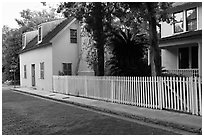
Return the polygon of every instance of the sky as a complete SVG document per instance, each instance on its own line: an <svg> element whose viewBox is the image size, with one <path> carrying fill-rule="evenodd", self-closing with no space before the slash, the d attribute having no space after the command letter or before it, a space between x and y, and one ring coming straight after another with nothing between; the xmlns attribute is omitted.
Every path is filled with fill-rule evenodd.
<svg viewBox="0 0 204 137"><path fill-rule="evenodd" d="M20 19L20 12L27 9L41 11L43 9L45 9L49 7L47 6L43 6L43 4L38 1L18 1L20 0L15 1L7 0L3 0L1 3L1 19L2 25L6 25L10 27L11 28L17 28L18 26L17 21L16 23L15 18L18 19ZM56 7L59 2L49 2L48 0L47 4L53 7Z"/></svg>
<svg viewBox="0 0 204 137"><path fill-rule="evenodd" d="M15 18L19 19L20 17L20 13L18 13L25 9L36 10L41 10L46 7L43 6L41 2L43 1L41 0L1 0L1 24L3 25L7 25L11 28L17 28L18 26L15 20ZM59 3L64 1L63 0L46 0L47 4L53 7L57 7L57 3L58 5ZM70 0L68 1L77 2L81 0L79 0ZM126 0L116 0L114 1L124 2ZM99 0L87 0L90 1L101 1ZM113 1L115 0L101 0L104 1ZM136 0L129 0L133 2ZM172 1L178 2L179 1L171 0ZM150 1L152 0L148 0L146 1ZM142 2L140 0L138 1ZM144 1L146 0L142 0Z"/></svg>

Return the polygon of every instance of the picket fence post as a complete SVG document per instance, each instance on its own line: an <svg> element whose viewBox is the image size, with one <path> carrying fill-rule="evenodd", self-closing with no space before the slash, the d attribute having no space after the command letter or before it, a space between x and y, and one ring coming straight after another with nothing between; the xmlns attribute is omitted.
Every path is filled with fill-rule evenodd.
<svg viewBox="0 0 204 137"><path fill-rule="evenodd" d="M84 82L85 86L84 84L85 88L85 96L88 97L88 93L86 92L88 92L87 81L87 76L85 76Z"/></svg>
<svg viewBox="0 0 204 137"><path fill-rule="evenodd" d="M158 103L159 109L163 110L162 109L162 89L163 91L162 86L162 78L160 77L157 78L158 82Z"/></svg>
<svg viewBox="0 0 204 137"><path fill-rule="evenodd" d="M114 102L114 83L113 79L109 79L111 80L111 102Z"/></svg>
<svg viewBox="0 0 204 137"><path fill-rule="evenodd" d="M189 112L196 115L202 115L202 99L201 95L202 89L202 82L200 78L192 77L185 78L175 77L102 77L95 77L83 76L79 77L73 76L52 76L52 92L67 94L75 94L76 91L80 92L80 94L83 89L83 95L86 97L92 96L93 98L100 99L109 100L112 102L117 102L123 104L132 104L138 106L148 107L162 110L163 109L172 109L184 112ZM98 88L100 83L100 89Z"/></svg>

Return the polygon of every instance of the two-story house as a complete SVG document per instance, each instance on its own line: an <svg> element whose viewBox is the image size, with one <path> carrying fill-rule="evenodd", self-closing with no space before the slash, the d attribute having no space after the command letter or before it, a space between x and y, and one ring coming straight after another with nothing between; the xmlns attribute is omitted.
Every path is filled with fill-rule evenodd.
<svg viewBox="0 0 204 137"><path fill-rule="evenodd" d="M69 19L61 19L49 22L43 23L38 26L38 30L24 33L22 39L22 49L19 55L20 57L20 83L22 87L32 87L40 90L44 90L51 91L52 89L52 75L94 75L93 71L89 69L85 61L80 61L81 57L81 47L82 39L80 35L81 29L78 21L74 18Z"/></svg>
<svg viewBox="0 0 204 137"><path fill-rule="evenodd" d="M159 44L159 46L161 49L162 66L171 73L180 74L188 76L202 76L202 3L200 2L175 2L177 3L173 3L172 7L168 11L174 18L174 22L169 24L165 22L161 22L161 38Z"/></svg>

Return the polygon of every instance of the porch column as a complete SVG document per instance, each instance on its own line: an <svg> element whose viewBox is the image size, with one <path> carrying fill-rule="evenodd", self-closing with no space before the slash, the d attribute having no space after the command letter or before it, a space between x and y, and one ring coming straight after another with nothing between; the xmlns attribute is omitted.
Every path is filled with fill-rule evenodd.
<svg viewBox="0 0 204 137"><path fill-rule="evenodd" d="M198 44L198 66L199 72L199 76L202 77L202 41L199 41Z"/></svg>

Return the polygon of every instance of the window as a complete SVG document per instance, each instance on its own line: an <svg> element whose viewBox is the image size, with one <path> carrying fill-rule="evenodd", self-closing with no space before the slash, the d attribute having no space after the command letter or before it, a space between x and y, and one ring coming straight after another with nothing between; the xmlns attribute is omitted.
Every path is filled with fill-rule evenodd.
<svg viewBox="0 0 204 137"><path fill-rule="evenodd" d="M191 56L191 62L192 60L191 67L193 69L197 69L198 67L198 46L193 46L191 49L191 53L192 51Z"/></svg>
<svg viewBox="0 0 204 137"><path fill-rule="evenodd" d="M174 18L174 25L173 23L174 27L174 33L183 32L184 31L183 18L183 12L178 12L173 14Z"/></svg>
<svg viewBox="0 0 204 137"><path fill-rule="evenodd" d="M38 29L38 42L41 42L42 40L42 26L39 26Z"/></svg>
<svg viewBox="0 0 204 137"><path fill-rule="evenodd" d="M70 42L73 43L77 43L77 30L73 29L70 29Z"/></svg>
<svg viewBox="0 0 204 137"><path fill-rule="evenodd" d="M179 69L188 69L192 68L193 69L197 69L198 67L198 46L193 46L191 47L179 48Z"/></svg>
<svg viewBox="0 0 204 137"><path fill-rule="evenodd" d="M185 48L179 48L179 69L188 69L189 67L189 48L187 47Z"/></svg>
<svg viewBox="0 0 204 137"><path fill-rule="evenodd" d="M174 20L173 26L174 30L174 33L177 33L187 31L193 31L197 29L197 8L192 8L184 11L178 12L177 12L173 14Z"/></svg>
<svg viewBox="0 0 204 137"><path fill-rule="evenodd" d="M41 63L40 64L40 79L44 79L44 62L43 62Z"/></svg>
<svg viewBox="0 0 204 137"><path fill-rule="evenodd" d="M26 79L27 78L26 65L24 65L24 78Z"/></svg>
<svg viewBox="0 0 204 137"><path fill-rule="evenodd" d="M197 29L197 12L195 7L194 9L190 9L186 11L186 30L188 31L192 31Z"/></svg>
<svg viewBox="0 0 204 137"><path fill-rule="evenodd" d="M63 71L64 75L72 75L72 63L63 63Z"/></svg>

